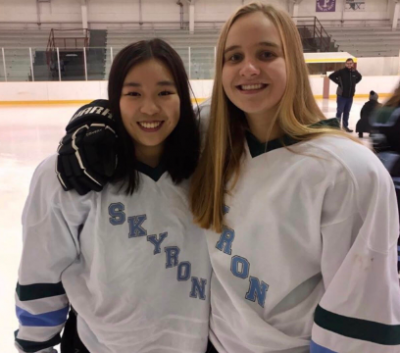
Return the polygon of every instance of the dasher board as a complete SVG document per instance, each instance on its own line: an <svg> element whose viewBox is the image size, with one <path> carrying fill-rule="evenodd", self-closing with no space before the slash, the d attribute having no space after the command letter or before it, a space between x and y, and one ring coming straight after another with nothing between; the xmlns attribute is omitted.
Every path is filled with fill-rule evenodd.
<svg viewBox="0 0 400 353"><path fill-rule="evenodd" d="M352 58L355 63L357 62L357 58L347 52L324 52L322 53L304 53L304 56L306 63L345 63L347 59Z"/></svg>

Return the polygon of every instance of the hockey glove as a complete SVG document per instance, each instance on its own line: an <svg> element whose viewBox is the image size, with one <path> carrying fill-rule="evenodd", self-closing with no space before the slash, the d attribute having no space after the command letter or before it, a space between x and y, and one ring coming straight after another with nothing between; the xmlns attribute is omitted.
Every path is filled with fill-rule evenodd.
<svg viewBox="0 0 400 353"><path fill-rule="evenodd" d="M116 147L117 137L115 130L115 123L109 110L107 100L96 100L79 109L74 115L66 128L66 134L61 140L58 148L57 173L58 178L62 186L66 191L74 189L82 196L92 190L97 191L101 191L104 185L109 181L113 174L117 165L117 151Z"/></svg>

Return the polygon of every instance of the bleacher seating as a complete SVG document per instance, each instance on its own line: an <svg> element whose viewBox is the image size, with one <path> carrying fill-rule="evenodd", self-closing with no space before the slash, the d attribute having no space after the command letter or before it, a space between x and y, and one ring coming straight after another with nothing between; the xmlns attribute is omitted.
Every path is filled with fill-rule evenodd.
<svg viewBox="0 0 400 353"><path fill-rule="evenodd" d="M38 81L51 79L51 74L49 77L49 70L46 61L42 54L46 52L50 30L2 30L0 32L0 48L4 48L7 76L8 81L32 81L29 53L31 47L34 67L34 79ZM2 53L0 53L0 81L4 81L5 79ZM82 35L81 30L67 32L67 36Z"/></svg>
<svg viewBox="0 0 400 353"><path fill-rule="evenodd" d="M214 48L217 42L218 36L218 30L200 30L191 35L188 31L174 30L151 30L143 31L121 30L109 30L106 37L106 41L105 45L107 48L104 60L104 71L101 75L97 70L95 75L89 72L88 79L107 79L112 60L111 55L111 46L113 49L113 58L118 53L121 48L135 41L157 37L164 39L174 47L181 56L187 70L190 68L190 76L195 79L212 78L214 70ZM39 31L27 31L0 30L0 48L5 47L7 78L11 81L24 81L31 80L30 72L29 47L32 48L32 53L34 61L35 80L43 80L58 79L58 75L52 75L46 67L45 60L43 54L47 46L49 34L49 30ZM93 55L95 49L88 53L88 62L91 56L96 56L96 64L99 60L99 50ZM3 68L1 54L0 57L0 80L4 80ZM90 70L92 62L88 63L88 70ZM191 59L189 66L189 46ZM73 35L69 31L68 36ZM73 79L77 79L76 74Z"/></svg>
<svg viewBox="0 0 400 353"><path fill-rule="evenodd" d="M157 37L164 39L174 47L180 55L191 78L196 79L211 79L214 74L214 67L215 49L219 33L217 29L199 30L192 34L185 30L129 30L111 29L107 31L97 31L96 35L101 38L90 44L91 49L87 52L88 68L88 79L107 79L112 61L112 57L116 56L120 49L135 41ZM43 54L47 46L49 35L49 29L44 30L0 30L0 47L5 49L7 77L9 81L26 81L32 79L30 71L29 48L32 48L32 53L34 60L34 68L35 80L58 79L58 75L51 75ZM393 31L388 27L366 27L360 28L334 27L325 29L339 47L339 51L347 52L358 57L398 56L400 47L400 30ZM0 81L4 81L4 72L1 52L0 55ZM77 73L66 79L78 79L82 77L82 73ZM107 50L93 49L105 46ZM78 30L75 35L83 35ZM65 35L70 36L74 34L69 32ZM76 62L84 61L79 58Z"/></svg>
<svg viewBox="0 0 400 353"><path fill-rule="evenodd" d="M357 28L336 27L325 29L329 33L339 46L339 51L347 52L357 57L373 57L386 56L384 57L398 56L400 48L400 30L392 31L391 27L367 27Z"/></svg>
<svg viewBox="0 0 400 353"><path fill-rule="evenodd" d="M6 61L7 79L11 81L25 81L30 80L30 72L29 47L32 47L32 55L35 56L35 49L45 50L50 32L47 30L39 31L41 30L0 30L0 48L4 48ZM1 54L0 57L0 80L4 80L3 58Z"/></svg>
<svg viewBox="0 0 400 353"><path fill-rule="evenodd" d="M219 32L215 30L200 30L191 35L188 31L176 30L167 30L163 31L159 30L151 31L108 30L107 39L106 72L107 77L111 66L111 52L110 47L113 47L113 57L119 52L119 50L127 45L136 41L157 37L166 40L178 52L182 59L188 72L190 67L190 77L193 79L209 79L213 77L214 71L214 48L217 43ZM189 46L190 48L190 55L191 61L189 66Z"/></svg>

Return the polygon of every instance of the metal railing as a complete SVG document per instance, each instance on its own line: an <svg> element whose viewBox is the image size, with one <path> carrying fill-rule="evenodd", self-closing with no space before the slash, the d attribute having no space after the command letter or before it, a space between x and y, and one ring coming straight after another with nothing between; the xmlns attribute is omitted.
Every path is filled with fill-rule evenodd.
<svg viewBox="0 0 400 353"><path fill-rule="evenodd" d="M23 81L76 81L107 80L112 63L115 57L123 47L98 47L64 48L54 47L54 59L49 66L47 59L47 47L17 48L0 48L0 82L8 81L12 82ZM194 80L214 78L214 66L216 55L216 46L199 47L177 46L174 48L181 57L189 77ZM398 48L389 46L379 51L373 49L375 56L399 56ZM363 54L353 50L356 55L361 57Z"/></svg>
<svg viewBox="0 0 400 353"><path fill-rule="evenodd" d="M297 23L297 27L301 37L303 44L304 51L308 51L307 50L315 52L324 52L335 51L334 42L331 37L328 33L324 28L318 18L314 16L307 16L303 17L292 17Z"/></svg>
<svg viewBox="0 0 400 353"><path fill-rule="evenodd" d="M77 50L82 50L82 47L88 47L90 38L90 30L81 28L75 29L56 29L52 28L50 32L47 46L46 53L47 64L49 68L53 67L56 60L60 62L59 50L68 48L70 50L74 48Z"/></svg>
<svg viewBox="0 0 400 353"><path fill-rule="evenodd" d="M115 57L123 47L103 47L99 48L89 47L52 47L50 52L48 46L44 48L0 48L0 81L63 81L80 80L84 81L95 80L107 80L112 63ZM214 75L214 67L216 47L174 47L182 59L190 79L213 79ZM49 52L51 56L49 61Z"/></svg>
<svg viewBox="0 0 400 353"><path fill-rule="evenodd" d="M51 29L47 46L48 50L53 47L66 48L71 48L73 47L78 48L85 47L89 46L90 32L88 29L79 28L77 29ZM77 32L81 32L82 34L78 36ZM73 32L71 33L73 34L67 35L66 34Z"/></svg>

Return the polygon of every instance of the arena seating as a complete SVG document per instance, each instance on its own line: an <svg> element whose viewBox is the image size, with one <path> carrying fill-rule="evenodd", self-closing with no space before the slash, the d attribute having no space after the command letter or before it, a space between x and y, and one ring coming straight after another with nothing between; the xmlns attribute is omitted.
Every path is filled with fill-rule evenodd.
<svg viewBox="0 0 400 353"><path fill-rule="evenodd" d="M214 48L216 45L218 37L218 30L199 30L192 34L187 31L177 30L163 30L146 31L118 30L108 30L107 39L107 48L113 47L113 57L118 53L120 49L129 44L138 40L147 39L158 37L165 40L175 48L182 58L182 59L189 74L189 67L190 65L190 77L193 79L210 79L213 77L214 65ZM108 75L111 64L111 52L108 48L106 58L106 75ZM190 48L190 55L191 61L189 65L189 46Z"/></svg>
<svg viewBox="0 0 400 353"><path fill-rule="evenodd" d="M29 48L31 48L34 65L35 80L47 80L51 79L51 74L49 77L47 62L44 54L48 44L50 29L36 30L6 30L0 29L0 48L4 48L7 76L7 80L12 81L28 81L32 80L29 55ZM0 51L0 81L4 81L4 69L2 53ZM67 32L69 37L76 35L82 35L81 30Z"/></svg>
<svg viewBox="0 0 400 353"><path fill-rule="evenodd" d="M386 56L384 57L398 56L400 48L400 30L392 31L391 27L361 27L355 28L336 27L332 28L325 28L339 46L339 51L348 52L357 57L373 57Z"/></svg>
<svg viewBox="0 0 400 353"><path fill-rule="evenodd" d="M217 41L219 31L215 29L205 30L197 30L193 35L186 30L154 30L111 29L97 32L104 32L104 40L89 45L100 49L92 49L87 53L88 65L88 79L107 79L113 58L125 46L138 40L159 37L170 43L180 54L191 79L212 79L214 72L214 59L215 53L214 49ZM26 81L32 79L30 74L29 47L31 48L34 59L35 80L58 79L58 75L50 75L43 53L47 45L50 30L0 30L0 47L5 48L7 78L11 81ZM348 52L357 57L398 56L400 47L400 29L393 32L389 26L381 27L359 27L355 28L343 27L329 27L325 29L339 47L339 51ZM4 71L2 59L0 54L0 81L4 81ZM82 79L82 73L68 77L67 73L63 75L63 79ZM100 47L106 47L106 50L101 50Z"/></svg>
<svg viewBox="0 0 400 353"><path fill-rule="evenodd" d="M30 73L29 46L33 49L37 48L41 50L45 50L49 35L49 29L45 30L0 30L0 47L4 48L6 61L7 78L11 81L28 81ZM4 80L4 72L2 56L0 52L0 80Z"/></svg>

